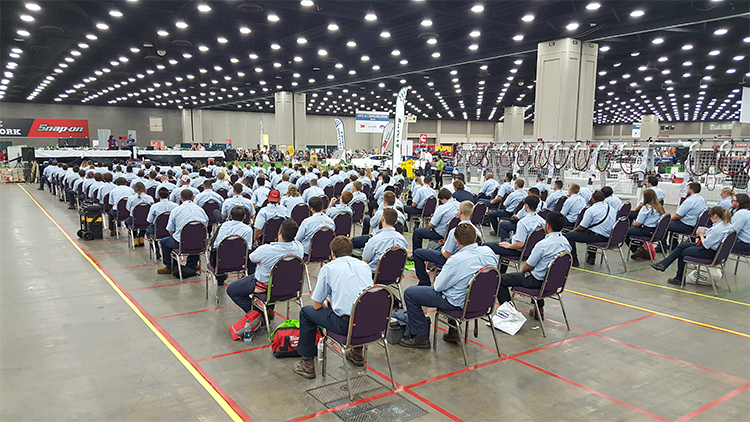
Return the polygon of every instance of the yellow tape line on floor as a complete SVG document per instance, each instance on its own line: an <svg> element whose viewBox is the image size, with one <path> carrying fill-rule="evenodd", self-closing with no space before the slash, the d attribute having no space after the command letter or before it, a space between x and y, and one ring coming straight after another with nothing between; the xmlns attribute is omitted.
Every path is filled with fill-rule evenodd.
<svg viewBox="0 0 750 422"><path fill-rule="evenodd" d="M578 268L571 268L575 270L599 275L623 280L646 285L679 292L722 301L746 306L750 306L750 303L747 303L710 295L695 292L663 285L633 279L609 274L602 273L586 269Z"/></svg>
<svg viewBox="0 0 750 422"><path fill-rule="evenodd" d="M176 357L188 371L214 399L222 408L232 420L237 421L243 420L219 393L177 349L169 342L110 278L110 277L97 266L65 231L46 211L28 191L23 186L18 185L61 232L79 252L99 273L128 305Z"/></svg>
<svg viewBox="0 0 750 422"><path fill-rule="evenodd" d="M750 334L747 334L731 330L715 326L676 316L632 305L584 293L578 292L566 288L566 292L585 297L610 303L642 311L689 323L713 329L720 331L738 335L743 337L750 338Z"/></svg>

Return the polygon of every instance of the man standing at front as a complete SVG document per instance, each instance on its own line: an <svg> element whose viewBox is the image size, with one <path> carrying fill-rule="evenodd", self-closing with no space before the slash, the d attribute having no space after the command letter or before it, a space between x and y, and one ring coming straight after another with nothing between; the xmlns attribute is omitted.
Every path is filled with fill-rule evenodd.
<svg viewBox="0 0 750 422"><path fill-rule="evenodd" d="M344 236L337 236L330 244L331 253L333 260L321 268L315 289L311 297L314 305L302 307L299 315L300 325L300 335L297 350L302 359L294 364L293 371L305 378L311 379L316 377L314 358L317 352L316 333L319 325L340 335L346 335L348 331L349 321L352 305L363 290L372 285L372 276L368 264L351 256L353 248L351 240ZM346 358L356 365L361 366L365 363L361 348L356 348L346 353Z"/></svg>
<svg viewBox="0 0 750 422"><path fill-rule="evenodd" d="M426 320L422 307L438 308L448 310L461 310L464 305L467 289L471 279L480 269L486 266L497 266L498 261L497 257L491 249L485 246L478 246L476 242L477 236L475 228L469 224L459 224L454 230L456 241L460 250L448 258L440 273L436 278L433 286L414 286L407 288L403 295L408 315L408 328L411 334L410 338L403 338L398 344L410 348L430 348L429 333L430 323ZM458 337L457 329L451 327L443 339L454 343Z"/></svg>

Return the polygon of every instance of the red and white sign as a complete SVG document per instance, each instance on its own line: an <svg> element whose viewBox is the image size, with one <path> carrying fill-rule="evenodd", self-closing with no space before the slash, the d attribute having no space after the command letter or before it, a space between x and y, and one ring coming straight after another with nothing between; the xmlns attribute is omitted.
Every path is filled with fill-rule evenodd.
<svg viewBox="0 0 750 422"><path fill-rule="evenodd" d="M30 128L28 137L89 137L88 119L56 119L36 118Z"/></svg>
<svg viewBox="0 0 750 422"><path fill-rule="evenodd" d="M422 143L427 143L427 135L425 134L420 134L419 138L419 142Z"/></svg>

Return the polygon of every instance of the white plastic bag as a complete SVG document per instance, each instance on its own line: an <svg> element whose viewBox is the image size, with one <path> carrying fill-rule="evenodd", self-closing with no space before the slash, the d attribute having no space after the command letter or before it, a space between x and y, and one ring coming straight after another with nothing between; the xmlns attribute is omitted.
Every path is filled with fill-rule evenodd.
<svg viewBox="0 0 750 422"><path fill-rule="evenodd" d="M686 277L686 283L694 283L700 285L711 285L711 282L705 268L699 273L697 269L689 273ZM721 270L718 268L711 267L707 270L711 272L711 276L713 276L715 282L718 283L722 276Z"/></svg>
<svg viewBox="0 0 750 422"><path fill-rule="evenodd" d="M512 301L509 301L504 303L497 308L496 313L492 318L492 323L495 328L511 335L515 335L519 331L526 321L526 317L516 309Z"/></svg>

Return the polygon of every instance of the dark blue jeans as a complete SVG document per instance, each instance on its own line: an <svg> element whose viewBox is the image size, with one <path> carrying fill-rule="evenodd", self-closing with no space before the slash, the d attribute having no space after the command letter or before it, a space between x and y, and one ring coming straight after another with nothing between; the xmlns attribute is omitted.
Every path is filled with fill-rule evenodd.
<svg viewBox="0 0 750 422"><path fill-rule="evenodd" d="M413 250L417 250L422 248L423 243L423 239L436 240L444 239L443 237L434 230L426 227L418 228L414 231L412 236Z"/></svg>
<svg viewBox="0 0 750 422"><path fill-rule="evenodd" d="M487 216L493 230L497 234L499 223L499 217L508 217L512 215L512 214L504 209L501 209L490 212Z"/></svg>
<svg viewBox="0 0 750 422"><path fill-rule="evenodd" d="M429 335L430 324L425 317L422 307L434 308L446 310L457 310L461 309L450 304L442 293L437 292L430 286L413 286L406 289L404 293L404 301L406 306L408 318L408 329L412 336L423 335Z"/></svg>
<svg viewBox="0 0 750 422"><path fill-rule="evenodd" d="M172 250L179 249L179 242L172 237L172 235L160 240L162 252L162 259L164 264L167 268L172 269L172 261L171 254ZM188 255L186 266L192 269L196 269L199 259L199 255Z"/></svg>
<svg viewBox="0 0 750 422"><path fill-rule="evenodd" d="M444 265L447 260L442 254L440 250L424 249L415 249L413 253L414 266L416 275L419 281L417 285L424 286L430 286L431 284L428 272L425 267L425 262L432 262L440 266Z"/></svg>
<svg viewBox="0 0 750 422"><path fill-rule="evenodd" d="M367 235L370 233L371 226L370 225L371 218L369 217L364 217L363 222L362 232L361 234L362 236Z"/></svg>
<svg viewBox="0 0 750 422"><path fill-rule="evenodd" d="M404 211L407 215L407 218L412 216L413 215L419 216L422 212L422 209L415 208L410 205L405 205L404 207Z"/></svg>
<svg viewBox="0 0 750 422"><path fill-rule="evenodd" d="M579 266L579 262L576 250L576 243L583 243L604 242L608 241L606 237L590 231L570 231L565 234L565 236L572 248L571 253L573 262L573 266ZM589 251L587 259L595 259L595 253Z"/></svg>
<svg viewBox="0 0 750 422"><path fill-rule="evenodd" d="M229 284L226 290L227 295L231 298L233 302L243 309L245 313L250 312L253 308L253 302L250 296L254 291L257 283L257 281L254 276L256 264L249 262L248 271L249 275L239 279ZM222 279L226 279L225 275ZM269 308L273 308L271 305Z"/></svg>
<svg viewBox="0 0 750 422"><path fill-rule="evenodd" d="M360 248L364 248L366 244L369 240L371 236L372 235L361 235L363 236L359 236L352 238L352 240L353 248L360 249Z"/></svg>
<svg viewBox="0 0 750 422"><path fill-rule="evenodd" d="M513 299L510 292L510 287L517 286L533 289L537 289L541 287L543 280L538 280L533 277L530 272L526 273L516 273L502 274L501 281L497 297L498 303L502 304ZM536 301L540 309L544 307L544 299Z"/></svg>
<svg viewBox="0 0 750 422"><path fill-rule="evenodd" d="M499 246L499 242L489 242L484 244L484 246L488 246L496 254L500 256L500 273L502 274L506 273L507 269L507 265L502 263L502 257L512 257L517 258L521 256L521 249L510 249L504 248Z"/></svg>
<svg viewBox="0 0 750 422"><path fill-rule="evenodd" d="M503 221L499 223L498 229L496 232L498 237L503 241L510 241L510 232L516 230L517 226L517 222L507 221Z"/></svg>
<svg viewBox="0 0 750 422"><path fill-rule="evenodd" d="M739 252L749 253L750 251L750 243L746 243L742 241L738 240L737 240L732 250L732 252L738 253Z"/></svg>
<svg viewBox="0 0 750 422"><path fill-rule="evenodd" d="M675 277L681 280L683 275L685 266L684 257L688 256L703 259L712 259L715 255L716 251L699 246L694 242L681 242L676 248L668 257L659 263L666 268L677 259L678 261L678 269Z"/></svg>
<svg viewBox="0 0 750 422"><path fill-rule="evenodd" d="M335 333L341 335L347 335L350 316L338 316L329 308L323 308L319 310L315 310L312 306L308 305L303 307L300 311L299 317L300 323L300 332L299 341L297 349L298 354L304 359L311 359L315 357L317 353L317 345L315 342L318 326L322 327Z"/></svg>
<svg viewBox="0 0 750 422"><path fill-rule="evenodd" d="M638 227L629 227L627 233L625 244L629 246L630 239L632 236L641 237L651 237L656 228L652 228L644 226L640 226ZM638 245L636 244L630 247L630 252L636 252Z"/></svg>
<svg viewBox="0 0 750 422"><path fill-rule="evenodd" d="M694 226L690 226L678 220L679 221L671 221L668 226L669 238L673 240L671 240L671 249L674 250L677 246L677 241L672 238L672 233L679 233L690 234L694 231Z"/></svg>

